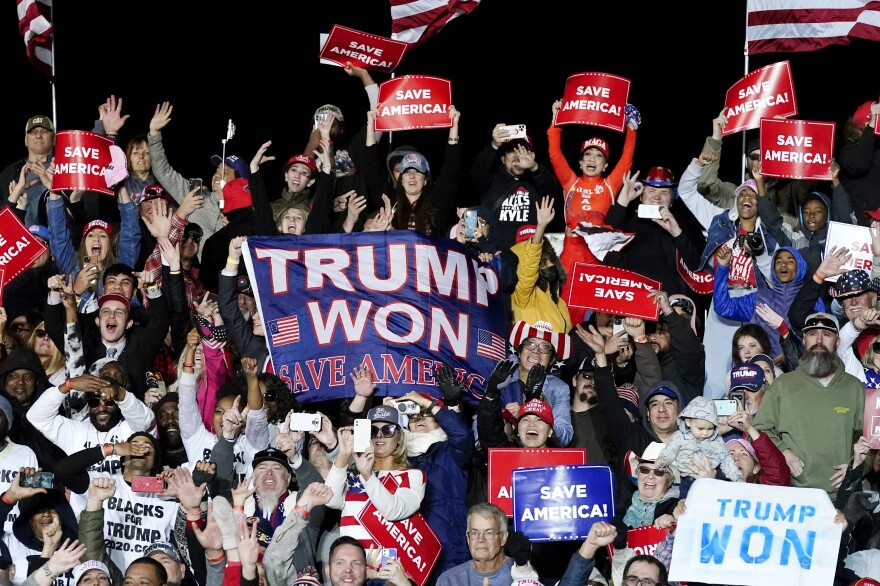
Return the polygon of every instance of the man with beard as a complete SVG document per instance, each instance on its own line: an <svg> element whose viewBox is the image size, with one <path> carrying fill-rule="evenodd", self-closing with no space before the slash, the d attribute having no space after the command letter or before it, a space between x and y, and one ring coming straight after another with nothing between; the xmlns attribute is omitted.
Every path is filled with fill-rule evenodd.
<svg viewBox="0 0 880 586"><path fill-rule="evenodd" d="M806 320L803 330L805 351L796 370L779 376L769 387L754 421L754 428L766 432L783 454L790 469L792 486L824 489L834 499L853 454L853 446L863 432L864 389L859 380L846 372L836 352L840 343L838 322L834 316L826 313L812 313Z"/></svg>
<svg viewBox="0 0 880 586"><path fill-rule="evenodd" d="M27 413L28 421L51 441L68 454L99 445L117 443L137 432L152 429L155 416L144 403L109 376L82 375L67 381L59 387L52 387L40 396ZM71 389L87 393L87 402L89 406L89 418L82 421L76 421L59 415L59 409ZM112 456L91 470L117 474L123 468L118 457Z"/></svg>
<svg viewBox="0 0 880 586"><path fill-rule="evenodd" d="M179 419L179 395L174 392L168 392L153 406L158 432L158 439L163 463L171 469L186 464L189 460L181 435Z"/></svg>
<svg viewBox="0 0 880 586"><path fill-rule="evenodd" d="M42 469L51 472L53 463L64 456L64 452L49 440L26 419L26 415L36 399L51 386L41 365L40 359L34 351L26 347L18 347L11 351L0 370L0 395L8 400L12 407L13 415L16 424L8 429L8 438L16 443L28 446L33 450Z"/></svg>

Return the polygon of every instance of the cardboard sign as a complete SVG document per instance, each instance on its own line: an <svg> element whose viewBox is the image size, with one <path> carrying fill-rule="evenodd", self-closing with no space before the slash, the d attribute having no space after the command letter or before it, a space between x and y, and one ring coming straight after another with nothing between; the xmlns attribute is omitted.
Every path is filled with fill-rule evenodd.
<svg viewBox="0 0 880 586"><path fill-rule="evenodd" d="M615 512L613 474L609 466L589 465L579 465L521 469L512 471L513 492L513 529L525 533L531 541L557 541L585 539L595 521L609 521Z"/></svg>
<svg viewBox="0 0 880 586"><path fill-rule="evenodd" d="M730 482L711 479L700 479L695 481L687 496L687 511L678 520L670 567L669 580L714 583L722 576L724 583L752 586L776 586L780 584L831 584L834 578L841 536L841 526L834 523L836 510L825 490Z"/></svg>
<svg viewBox="0 0 880 586"><path fill-rule="evenodd" d="M512 483L512 474L514 469L564 465L586 465L586 450L582 448L488 448L488 502L499 506L509 518L513 516Z"/></svg>
<svg viewBox="0 0 880 586"><path fill-rule="evenodd" d="M630 80L616 75L598 72L585 72L572 75L567 80L563 94L562 105L556 116L556 125L573 124L581 124L597 126L623 132L625 127L625 108L630 87Z"/></svg>
<svg viewBox="0 0 880 586"><path fill-rule="evenodd" d="M435 77L419 75L408 75L389 80L379 85L378 114L376 121L376 131L382 131L442 128L448 128L453 125L449 117L449 108L452 103L450 81Z"/></svg>
<svg viewBox="0 0 880 586"><path fill-rule="evenodd" d="M801 120L780 120L763 118L760 124L760 152L762 164L761 171L764 176L799 179L831 180L830 166L833 154L835 123Z"/></svg>
<svg viewBox="0 0 880 586"><path fill-rule="evenodd" d="M670 528L659 529L651 525L638 528L629 529L627 533L627 548L632 550L634 555L654 555L656 548L666 537L670 530ZM609 556L613 561L615 550L612 544L608 544L607 549Z"/></svg>
<svg viewBox="0 0 880 586"><path fill-rule="evenodd" d="M406 43L363 32L338 25L334 25L321 49L320 58L324 61L330 61L344 67L348 61L364 69L388 72L393 71L400 63L408 46Z"/></svg>
<svg viewBox="0 0 880 586"><path fill-rule="evenodd" d="M865 407L863 419L863 435L868 439L871 449L880 449L880 389L865 388Z"/></svg>
<svg viewBox="0 0 880 586"><path fill-rule="evenodd" d="M114 144L109 138L89 131L73 130L75 131L57 131L55 140L54 163L54 172L51 191L74 190L82 190L98 192L107 195L114 195L114 191L108 187L103 171L112 161L110 146Z"/></svg>
<svg viewBox="0 0 880 586"><path fill-rule="evenodd" d="M713 293L714 283L714 275L706 270L698 271L692 271L686 264L678 251L676 251L677 269L678 273L682 278L691 290L698 294L704 295Z"/></svg>
<svg viewBox="0 0 880 586"><path fill-rule="evenodd" d="M358 520L376 542L383 548L397 547L398 557L407 574L421 586L426 584L440 556L442 545L436 535L422 515L418 513L399 521L389 521L385 519L372 502L368 502L359 515ZM392 476L387 474L382 482L388 488L397 481Z"/></svg>
<svg viewBox="0 0 880 586"><path fill-rule="evenodd" d="M575 263L571 279L572 284L567 302L570 307L575 307L655 321L658 317L659 308L648 294L652 290L660 290L661 283L634 272L610 266L584 263Z"/></svg>
<svg viewBox="0 0 880 586"><path fill-rule="evenodd" d="M7 205L0 213L0 269L4 270L5 285L13 280L22 272L31 266L35 260L47 250L46 246L24 226L11 208Z"/></svg>
<svg viewBox="0 0 880 586"><path fill-rule="evenodd" d="M729 119L721 135L726 136L740 131L759 127L762 118L787 117L796 116L798 112L789 61L783 61L756 70L746 75L728 89L725 100L725 116Z"/></svg>
<svg viewBox="0 0 880 586"><path fill-rule="evenodd" d="M828 221L826 243L823 254L823 259L827 256L832 248L847 248L852 255L852 259L840 268L848 270L862 269L871 274L873 259L870 228L864 226ZM839 275L824 279L834 283L840 276Z"/></svg>

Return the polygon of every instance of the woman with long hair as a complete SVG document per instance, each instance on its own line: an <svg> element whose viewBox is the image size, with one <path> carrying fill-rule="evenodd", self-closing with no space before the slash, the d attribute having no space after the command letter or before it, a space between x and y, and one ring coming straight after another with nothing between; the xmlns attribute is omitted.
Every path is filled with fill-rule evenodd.
<svg viewBox="0 0 880 586"><path fill-rule="evenodd" d="M392 544L377 544L356 519L368 502L373 504L386 521L398 521L409 517L418 512L425 494L426 478L423 471L411 466L407 454L405 428L400 411L384 404L368 410L367 417L371 424L371 443L363 452L356 453L354 443L354 428L349 426L341 427L338 431L338 454L325 482L333 490L333 496L326 507L341 510L340 534L358 539L367 549L371 546L386 547ZM361 396L370 393L370 387L375 388L369 368L363 367L351 374ZM353 458L354 464L349 467L349 461Z"/></svg>
<svg viewBox="0 0 880 586"><path fill-rule="evenodd" d="M65 357L63 353L54 343L45 328L45 323L41 322L32 332L27 342L27 346L36 352L40 359L41 364L51 384L56 387L61 385L67 378L67 373Z"/></svg>

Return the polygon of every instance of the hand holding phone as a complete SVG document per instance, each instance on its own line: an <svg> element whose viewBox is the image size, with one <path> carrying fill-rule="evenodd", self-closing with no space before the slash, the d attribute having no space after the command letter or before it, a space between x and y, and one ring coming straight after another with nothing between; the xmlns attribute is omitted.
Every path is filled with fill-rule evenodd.
<svg viewBox="0 0 880 586"><path fill-rule="evenodd" d="M717 416L722 417L731 415L737 411L738 407L737 401L733 399L722 399L718 400L713 400L715 407Z"/></svg>
<svg viewBox="0 0 880 586"><path fill-rule="evenodd" d="M355 419L354 424L353 449L354 452L359 454L364 452L371 446L371 430L372 424L369 419Z"/></svg>
<svg viewBox="0 0 880 586"><path fill-rule="evenodd" d="M506 141L517 139L527 139L526 124L518 124L516 125L507 125L501 126L507 133Z"/></svg>
<svg viewBox="0 0 880 586"><path fill-rule="evenodd" d="M290 418L290 431L305 431L314 433L320 431L321 427L321 418L319 414L305 413L291 413Z"/></svg>
<svg viewBox="0 0 880 586"><path fill-rule="evenodd" d="M380 563L380 567L385 567L389 563L394 560L398 557L396 548L383 548L381 551Z"/></svg>
<svg viewBox="0 0 880 586"><path fill-rule="evenodd" d="M637 214L639 218L650 219L661 219L661 211L664 206L659 205L645 204L641 204L638 206L638 210Z"/></svg>
<svg viewBox="0 0 880 586"><path fill-rule="evenodd" d="M155 493L156 494L164 492L164 480L158 476L133 476L131 484L133 493L134 492Z"/></svg>
<svg viewBox="0 0 880 586"><path fill-rule="evenodd" d="M474 237L477 226L478 219L477 216L477 211L473 209L469 209L465 211L463 216L465 228L465 238L470 239Z"/></svg>

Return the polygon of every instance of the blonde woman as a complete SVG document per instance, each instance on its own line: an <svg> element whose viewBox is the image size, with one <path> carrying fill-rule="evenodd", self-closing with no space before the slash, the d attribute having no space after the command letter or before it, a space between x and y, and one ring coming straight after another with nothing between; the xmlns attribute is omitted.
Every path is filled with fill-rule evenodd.
<svg viewBox="0 0 880 586"><path fill-rule="evenodd" d="M53 342L45 328L45 323L41 322L32 332L26 345L30 348L39 356L41 364L52 386L59 386L68 379L65 358L63 353Z"/></svg>

